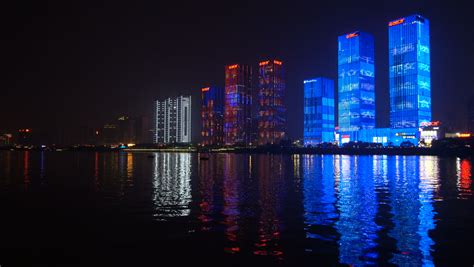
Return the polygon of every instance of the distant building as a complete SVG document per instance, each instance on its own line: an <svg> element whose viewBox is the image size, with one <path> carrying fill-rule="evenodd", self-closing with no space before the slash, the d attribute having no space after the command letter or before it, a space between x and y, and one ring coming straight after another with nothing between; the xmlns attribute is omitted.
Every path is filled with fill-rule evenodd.
<svg viewBox="0 0 474 267"><path fill-rule="evenodd" d="M171 143L191 143L191 96L180 96L175 98L171 98L161 101L156 101L155 116L155 120L154 143L168 144Z"/></svg>
<svg viewBox="0 0 474 267"><path fill-rule="evenodd" d="M115 145L119 143L119 128L117 124L107 123L109 124L105 124L102 129L101 139L103 144L110 145Z"/></svg>
<svg viewBox="0 0 474 267"><path fill-rule="evenodd" d="M430 67L430 33L429 20L419 15L413 15L389 22L388 26L389 34L389 77L390 99L390 122L391 128L410 128L416 130L424 122L431 122L432 118L431 109L431 90Z"/></svg>
<svg viewBox="0 0 474 267"><path fill-rule="evenodd" d="M147 144L152 143L153 135L153 129L151 128L150 121L149 117L145 116L140 116L135 118L134 126L135 134L135 143L138 144Z"/></svg>
<svg viewBox="0 0 474 267"><path fill-rule="evenodd" d="M119 136L118 134L118 139L121 144L126 144L135 143L136 139L135 118L130 118L125 115L121 115L123 116L118 117L117 122L118 130Z"/></svg>
<svg viewBox="0 0 474 267"><path fill-rule="evenodd" d="M258 142L260 145L269 144L278 144L285 137L286 127L286 107L284 103L285 88L284 71L282 62L278 60L268 60L259 63L258 84Z"/></svg>
<svg viewBox="0 0 474 267"><path fill-rule="evenodd" d="M12 145L12 134L0 134L0 146L5 146Z"/></svg>
<svg viewBox="0 0 474 267"><path fill-rule="evenodd" d="M340 136L346 136L347 140L355 141L359 140L357 134L360 129L368 129L375 128L375 89L374 52L374 40L372 35L359 31L339 36L338 41L338 123Z"/></svg>
<svg viewBox="0 0 474 267"><path fill-rule="evenodd" d="M201 130L202 142L203 145L224 145L224 91L222 88L214 87L207 87L201 89L201 120L202 126Z"/></svg>
<svg viewBox="0 0 474 267"><path fill-rule="evenodd" d="M33 139L35 139L33 135L33 130L29 128L22 128L24 129L19 129L18 131L16 143L20 145L33 145L35 140Z"/></svg>
<svg viewBox="0 0 474 267"><path fill-rule="evenodd" d="M334 83L331 79L319 77L314 79L304 81L304 145L316 145L323 142L334 142L335 114Z"/></svg>
<svg viewBox="0 0 474 267"><path fill-rule="evenodd" d="M234 64L225 67L225 86L224 129L224 140L225 144L230 145L240 144L241 145L247 145L253 142L252 137L254 130L252 119L253 100L252 77L252 70L250 66L241 64Z"/></svg>

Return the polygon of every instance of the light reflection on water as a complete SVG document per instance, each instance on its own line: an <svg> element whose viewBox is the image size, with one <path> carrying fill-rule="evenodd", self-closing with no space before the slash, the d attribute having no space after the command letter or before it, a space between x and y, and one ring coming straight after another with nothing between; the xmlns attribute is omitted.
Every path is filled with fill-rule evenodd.
<svg viewBox="0 0 474 267"><path fill-rule="evenodd" d="M445 220L435 204L450 201L472 202L472 161L468 159L413 156L279 155L213 154L209 160L199 160L196 154L180 153L154 153L152 159L146 154L122 153L89 153L85 154L36 152L8 152L0 152L0 192L17 187L24 194L46 188L61 185L62 190L69 190L62 185L86 185L98 196L119 207L124 206L136 208L150 215L150 219L166 222L179 220L182 224L195 229L190 234L202 235L219 246L224 254L240 257L270 258L283 261L290 257L303 257L314 256L323 258L324 262L354 265L434 265L435 245L440 242L431 235L439 230L438 223Z"/></svg>
<svg viewBox="0 0 474 267"><path fill-rule="evenodd" d="M163 217L171 217L188 216L190 212L189 205L191 201L191 188L190 183L192 166L191 163L191 154L181 154L155 153L153 165L154 166L153 177L153 193L152 200L154 204L155 212L154 216L158 219L163 219Z"/></svg>

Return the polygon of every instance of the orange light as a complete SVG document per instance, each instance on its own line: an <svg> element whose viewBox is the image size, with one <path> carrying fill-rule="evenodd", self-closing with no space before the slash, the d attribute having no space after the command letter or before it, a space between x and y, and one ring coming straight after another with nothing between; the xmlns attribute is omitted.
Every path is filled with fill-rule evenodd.
<svg viewBox="0 0 474 267"><path fill-rule="evenodd" d="M402 18L394 21L389 22L389 26L391 27L392 26L398 25L404 23L405 19L406 18Z"/></svg>
<svg viewBox="0 0 474 267"><path fill-rule="evenodd" d="M471 137L471 134L469 133L457 133L456 135L461 138L467 138Z"/></svg>
<svg viewBox="0 0 474 267"><path fill-rule="evenodd" d="M281 65L282 65L282 62L277 60L274 60L274 64Z"/></svg>
<svg viewBox="0 0 474 267"><path fill-rule="evenodd" d="M351 33L346 35L346 39L348 39L359 36L359 33L355 32L353 33Z"/></svg>
<svg viewBox="0 0 474 267"><path fill-rule="evenodd" d="M27 129L24 131L29 132L30 132L30 129Z"/></svg>
<svg viewBox="0 0 474 267"><path fill-rule="evenodd" d="M204 88L201 89L202 92L206 92L210 90L210 88L208 87Z"/></svg>
<svg viewBox="0 0 474 267"><path fill-rule="evenodd" d="M236 64L228 66L228 69L234 69L238 67L238 64Z"/></svg>
<svg viewBox="0 0 474 267"><path fill-rule="evenodd" d="M262 61L264 62L260 62L259 65L259 66L263 66L269 64L269 61Z"/></svg>

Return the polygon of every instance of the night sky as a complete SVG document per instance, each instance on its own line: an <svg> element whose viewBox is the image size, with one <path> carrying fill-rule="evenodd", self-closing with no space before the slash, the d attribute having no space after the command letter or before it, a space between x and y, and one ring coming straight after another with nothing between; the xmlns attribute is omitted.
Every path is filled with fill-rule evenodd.
<svg viewBox="0 0 474 267"><path fill-rule="evenodd" d="M153 99L190 93L194 98L194 135L198 137L200 88L206 86L224 86L224 65L238 63L254 64L255 69L259 61L272 57L283 59L286 70L289 137L296 138L302 137L302 124L303 80L321 75L337 79L337 36L357 30L367 31L375 36L377 127L389 126L388 73L388 21L416 13L430 19L433 119L462 130L466 125L467 96L474 94L474 37L472 9L454 1L412 1L286 1L225 1L211 2L151 1L145 4L134 1L109 1L105 2L63 1L52 2L40 1L13 3L2 6L2 65L4 76L1 81L0 132L6 132L28 127L52 133L62 129L73 130L83 126L97 127L113 120L121 114L152 116Z"/></svg>

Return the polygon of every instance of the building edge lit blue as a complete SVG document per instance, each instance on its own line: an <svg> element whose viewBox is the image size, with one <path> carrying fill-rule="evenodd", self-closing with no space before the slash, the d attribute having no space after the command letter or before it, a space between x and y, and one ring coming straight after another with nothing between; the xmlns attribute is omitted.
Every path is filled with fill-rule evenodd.
<svg viewBox="0 0 474 267"><path fill-rule="evenodd" d="M423 122L431 122L432 118L431 109L431 88L430 65L430 45L429 20L419 15L416 14L390 21L388 25L389 41L389 78L390 100L390 124L391 128L418 128Z"/></svg>
<svg viewBox="0 0 474 267"><path fill-rule="evenodd" d="M358 132L362 129L370 129L375 128L375 72L374 39L371 34L361 31L357 31L338 36L338 124L340 137L343 137L342 142L359 141Z"/></svg>
<svg viewBox="0 0 474 267"><path fill-rule="evenodd" d="M315 145L326 142L334 142L335 111L334 84L334 80L323 77L319 77L312 79L304 80L304 146Z"/></svg>
<svg viewBox="0 0 474 267"><path fill-rule="evenodd" d="M389 83L390 105L390 128L376 128L365 125L356 119L361 117L362 112L358 112L358 104L362 101L362 97L357 98L358 94L353 91L360 90L361 86L357 86L357 73L366 73L361 66L358 72L354 60L360 59L362 55L358 55L352 51L357 51L357 43L353 43L361 36L362 32L355 32L339 36L338 72L339 78L338 90L339 96L338 108L339 112L339 129L336 134L339 145L352 141L360 142L379 143L385 146L390 145L398 146L405 142L409 142L417 146L420 139L420 133L423 124L430 123L432 119L431 106L430 47L429 20L417 14L410 16L399 18L388 23L389 43ZM352 92L347 96L343 94L347 91ZM347 77L347 69L351 75ZM345 45L348 49L344 50Z"/></svg>

